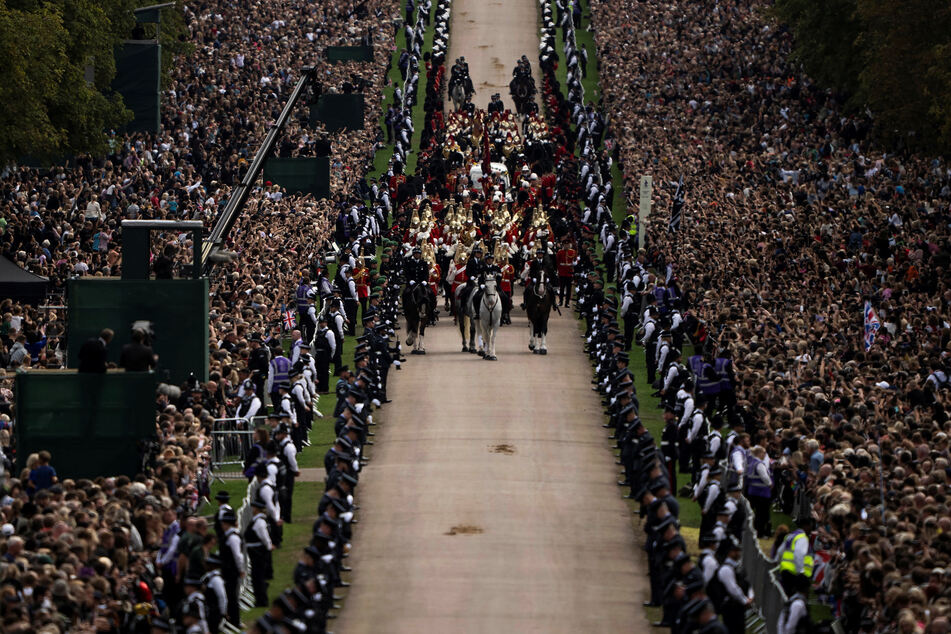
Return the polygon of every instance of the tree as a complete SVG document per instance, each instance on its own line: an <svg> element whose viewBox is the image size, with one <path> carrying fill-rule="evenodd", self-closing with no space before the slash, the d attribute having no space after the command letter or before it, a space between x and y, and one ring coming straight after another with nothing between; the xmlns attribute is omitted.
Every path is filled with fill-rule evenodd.
<svg viewBox="0 0 951 634"><path fill-rule="evenodd" d="M907 147L937 152L951 152L951 51L951 4L944 0L777 0L773 10L776 17L789 26L795 37L793 55L820 85L836 90L848 98L847 105L852 110L869 109L873 116L877 137L893 147Z"/></svg>
<svg viewBox="0 0 951 634"><path fill-rule="evenodd" d="M119 127L129 120L130 114L123 105L121 98L109 89L115 73L114 49L131 31L134 22L132 14L138 0L0 0L0 51L4 52L0 65L0 95L4 96L5 111L0 116L0 161L5 164L27 155L44 158L83 152L101 153L107 149L107 131ZM86 66L91 67L93 82L86 82Z"/></svg>
<svg viewBox="0 0 951 634"><path fill-rule="evenodd" d="M0 103L5 104L0 110L0 164L6 164L18 157L31 153L43 155L56 152L66 138L66 132L50 118L46 105L55 99L67 65L65 41L67 36L61 16L46 6L37 12L24 12L9 8L0 0Z"/></svg>

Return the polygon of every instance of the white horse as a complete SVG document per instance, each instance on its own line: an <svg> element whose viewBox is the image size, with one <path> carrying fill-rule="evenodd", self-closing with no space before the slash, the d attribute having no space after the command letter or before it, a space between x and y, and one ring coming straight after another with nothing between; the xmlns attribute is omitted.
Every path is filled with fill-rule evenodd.
<svg viewBox="0 0 951 634"><path fill-rule="evenodd" d="M502 311L501 299L497 290L497 283L494 278L490 278L485 281L485 286L478 309L479 319L479 331L484 347L485 354L484 359L492 361L497 360L495 349L496 336L500 326Z"/></svg>

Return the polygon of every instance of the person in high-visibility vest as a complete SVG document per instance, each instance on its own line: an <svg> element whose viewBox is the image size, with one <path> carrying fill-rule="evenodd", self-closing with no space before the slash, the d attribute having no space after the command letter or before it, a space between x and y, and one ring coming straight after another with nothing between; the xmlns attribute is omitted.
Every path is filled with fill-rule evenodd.
<svg viewBox="0 0 951 634"><path fill-rule="evenodd" d="M781 582L788 595L794 594L801 585L801 579L805 579L811 582L814 568L814 557L809 537L813 524L812 518L807 517L799 522L801 528L790 533L785 539L777 554L780 572Z"/></svg>

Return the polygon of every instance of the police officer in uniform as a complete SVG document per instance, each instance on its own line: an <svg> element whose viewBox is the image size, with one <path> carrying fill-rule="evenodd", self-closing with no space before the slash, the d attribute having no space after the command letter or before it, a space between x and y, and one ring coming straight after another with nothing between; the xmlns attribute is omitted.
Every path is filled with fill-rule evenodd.
<svg viewBox="0 0 951 634"><path fill-rule="evenodd" d="M295 478L300 475L297 459L297 449L289 437L288 430L286 424L281 424L276 428L275 437L278 447L277 457L281 461L285 471L284 486L279 493L281 511L280 515L285 523L290 523L292 516L292 503Z"/></svg>
<svg viewBox="0 0 951 634"><path fill-rule="evenodd" d="M205 589L204 594L207 621L210 633L215 633L219 631L219 626L227 611L227 594L224 581L220 571L221 559L217 554L210 554L205 558L206 572L201 581Z"/></svg>
<svg viewBox="0 0 951 634"><path fill-rule="evenodd" d="M249 560L251 577L251 583L254 594L256 607L266 607L268 603L268 581L273 577L271 552L275 547L271 541L266 514L266 503L259 499L251 501L251 506L254 514L251 521L245 530L244 538Z"/></svg>
<svg viewBox="0 0 951 634"><path fill-rule="evenodd" d="M242 547L241 537L236 529L237 517L233 514L227 514L221 517L221 525L224 530L224 536L220 544L221 574L224 581L228 604L227 609L227 620L236 627L240 627L238 596L238 589L240 580L245 574L245 562Z"/></svg>
<svg viewBox="0 0 951 634"><path fill-rule="evenodd" d="M258 397L263 399L265 394L265 385L269 370L270 355L268 351L264 346L260 333L252 333L250 340L250 350L248 362L248 368L251 374L251 379L254 385Z"/></svg>
<svg viewBox="0 0 951 634"><path fill-rule="evenodd" d="M746 576L740 568L741 544L735 537L730 536L720 545L720 551L725 557L723 562L717 571L716 576L722 587L722 598L717 608L728 634L745 634L745 619L746 611L753 602L751 588Z"/></svg>
<svg viewBox="0 0 951 634"><path fill-rule="evenodd" d="M318 320L317 329L314 336L312 346L314 350L315 376L315 387L318 393L324 393L329 391L329 374L330 364L335 355L337 345L334 332L327 326L327 316L321 316Z"/></svg>

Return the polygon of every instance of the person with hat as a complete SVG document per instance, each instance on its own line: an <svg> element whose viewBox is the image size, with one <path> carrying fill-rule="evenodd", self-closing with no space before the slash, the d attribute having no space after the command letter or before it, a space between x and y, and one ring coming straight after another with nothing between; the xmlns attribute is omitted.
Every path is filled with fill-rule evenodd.
<svg viewBox="0 0 951 634"><path fill-rule="evenodd" d="M214 531L220 541L223 535L223 530L221 526L220 520L223 515L235 513L233 507L229 504L230 500L230 493L223 489L215 493L215 499L218 503L218 507L215 513L214 520Z"/></svg>
<svg viewBox="0 0 951 634"><path fill-rule="evenodd" d="M255 607L266 607L268 603L268 582L273 576L271 551L276 548L271 539L266 514L268 505L261 498L251 501L253 516L244 533L244 539L250 565L251 583L255 599Z"/></svg>
<svg viewBox="0 0 951 634"><path fill-rule="evenodd" d="M334 373L337 374L342 363L342 352L345 340L347 330L346 326L347 322L341 307L340 299L335 297L329 300L328 307L328 324L334 335L335 345L331 359L334 367Z"/></svg>
<svg viewBox="0 0 951 634"><path fill-rule="evenodd" d="M709 401L701 395L696 398L694 404L694 409L691 415L686 439L691 455L691 467L692 479L696 482L699 476L699 471L701 467L701 461L706 449L706 437L709 432L709 425L706 413L707 406Z"/></svg>
<svg viewBox="0 0 951 634"><path fill-rule="evenodd" d="M210 633L218 632L221 621L227 613L227 594L224 581L220 571L221 559L217 554L209 554L205 560L206 572L200 581L204 587L204 600L206 608L206 617Z"/></svg>
<svg viewBox="0 0 951 634"><path fill-rule="evenodd" d="M219 545L219 557L221 561L221 572L225 585L228 605L227 610L227 620L233 625L240 626L238 596L238 591L240 580L246 573L245 559L244 559L242 539L236 528L238 518L233 514L226 514L221 517L221 525L224 530L224 536Z"/></svg>
<svg viewBox="0 0 951 634"><path fill-rule="evenodd" d="M284 470L284 487L279 490L280 507L281 511L280 515L285 523L290 523L292 516L292 503L295 478L300 476L300 471L297 460L297 450L289 435L287 425L281 422L275 430L275 437L277 444L277 456Z"/></svg>
<svg viewBox="0 0 951 634"><path fill-rule="evenodd" d="M258 397L256 388L251 378L251 371L247 366L243 366L238 369L240 382L237 394L239 401L235 414L237 418L244 420L246 425L250 425L254 417L258 415L262 407L262 400Z"/></svg>
<svg viewBox="0 0 951 634"><path fill-rule="evenodd" d="M269 373L270 354L268 349L263 345L263 341L260 333L256 332L251 335L249 342L250 350L247 365L252 383L254 384L256 393L259 398L263 399L266 392L266 379Z"/></svg>
<svg viewBox="0 0 951 634"><path fill-rule="evenodd" d="M780 615L777 625L777 634L810 634L812 625L807 602L807 596L809 588L809 581L803 576L798 576L794 587L795 591L787 600Z"/></svg>
<svg viewBox="0 0 951 634"><path fill-rule="evenodd" d="M272 440L266 446L267 460L255 466L255 476L258 486L254 498L261 501L265 504L266 513L271 529L273 540L279 547L282 542L282 533L283 521L281 515L281 493L287 474L283 463L277 456L278 450L276 442Z"/></svg>
<svg viewBox="0 0 951 634"><path fill-rule="evenodd" d="M186 634L209 634L209 629L206 614L205 598L202 589L202 583L199 578L191 577L184 578L185 596L181 606L182 621L186 628Z"/></svg>
<svg viewBox="0 0 951 634"><path fill-rule="evenodd" d="M329 391L329 371L331 360L335 357L337 345L336 337L333 330L329 329L326 315L321 314L317 322L317 327L312 343L315 369L314 373L316 393L325 393Z"/></svg>
<svg viewBox="0 0 951 634"><path fill-rule="evenodd" d="M313 400L308 390L302 368L296 365L289 370L289 376L291 383L290 395L292 399L294 415L291 421L291 437L298 452L302 450L306 439L307 431L312 427L313 406Z"/></svg>
<svg viewBox="0 0 951 634"><path fill-rule="evenodd" d="M569 236L566 235L562 241L562 245L556 254L556 262L559 288L558 293L558 306L570 307L573 281L575 269L579 261L578 252L574 247Z"/></svg>
<svg viewBox="0 0 951 634"><path fill-rule="evenodd" d="M723 560L715 576L719 587L710 595L714 600L717 612L722 616L724 626L729 634L745 634L745 618L746 612L753 602L753 591L744 573L740 568L742 547L740 543L735 537L729 536L720 544L719 551Z"/></svg>
<svg viewBox="0 0 951 634"><path fill-rule="evenodd" d="M203 604L197 601L194 601L183 604L181 612L182 623L184 626L184 634L209 634L208 624L204 615L204 609ZM200 581L194 580L194 584L200 584ZM199 591L197 596L202 597Z"/></svg>
<svg viewBox="0 0 951 634"><path fill-rule="evenodd" d="M696 496L696 500L701 508L700 534L712 531L717 519L716 512L718 508L725 500L725 495L720 480L724 471L719 465L715 465L710 468L708 475L708 479L703 488L699 490Z"/></svg>

